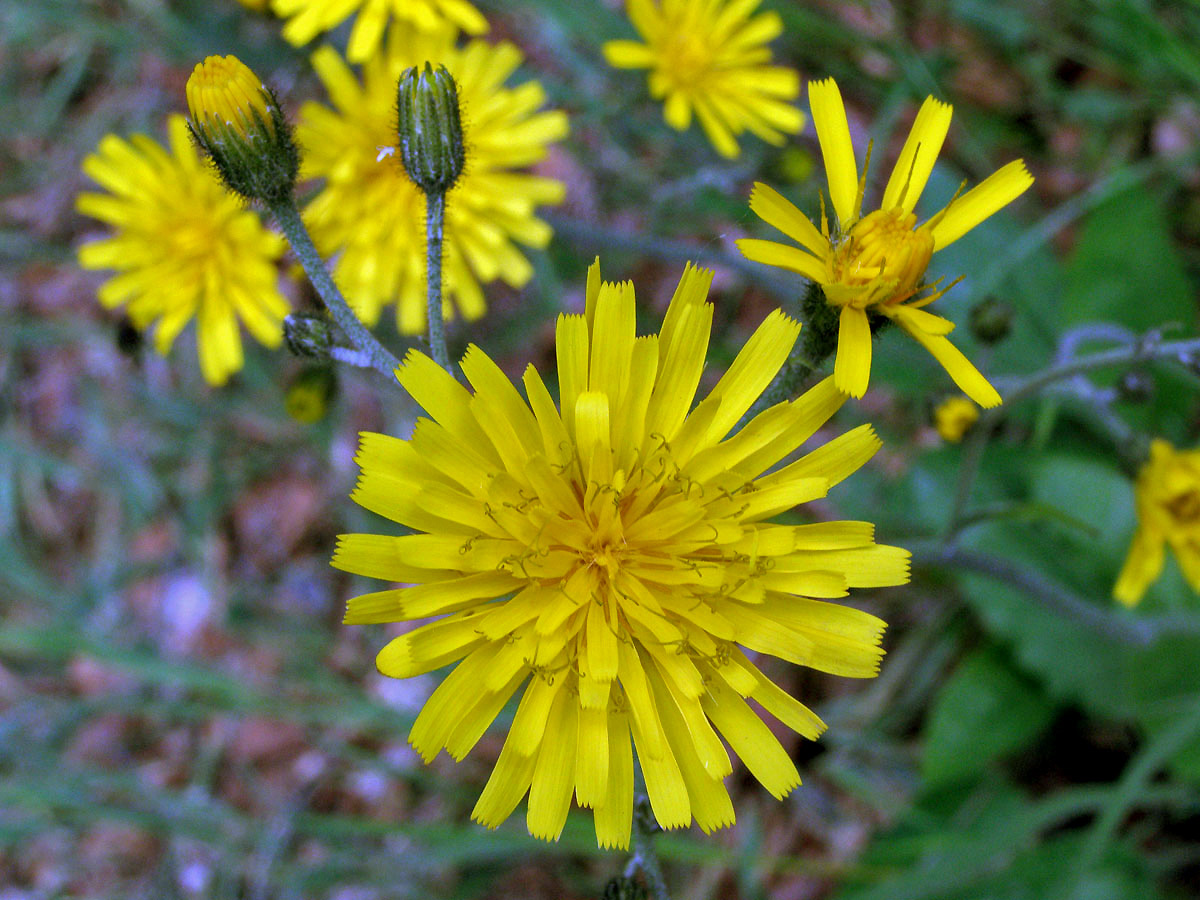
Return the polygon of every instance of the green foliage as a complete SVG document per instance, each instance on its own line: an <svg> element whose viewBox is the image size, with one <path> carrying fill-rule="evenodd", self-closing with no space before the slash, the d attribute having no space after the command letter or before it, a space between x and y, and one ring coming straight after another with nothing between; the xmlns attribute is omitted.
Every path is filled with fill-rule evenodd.
<svg viewBox="0 0 1200 900"><path fill-rule="evenodd" d="M1027 747L1045 729L1054 714L1055 708L1036 683L1014 671L1003 656L994 647L975 652L961 663L953 675L937 692L925 731L925 743L921 766L922 777L928 789L935 790L981 775L993 761Z"/></svg>

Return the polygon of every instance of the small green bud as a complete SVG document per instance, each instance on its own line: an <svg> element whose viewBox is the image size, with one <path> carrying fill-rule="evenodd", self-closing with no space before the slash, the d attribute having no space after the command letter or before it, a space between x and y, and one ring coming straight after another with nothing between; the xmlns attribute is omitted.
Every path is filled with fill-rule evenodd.
<svg viewBox="0 0 1200 900"><path fill-rule="evenodd" d="M422 70L412 67L406 70L399 79L397 96L399 149L402 162L410 179L427 193L445 193L456 182L464 167L465 153L457 86L452 76L442 65L434 69L427 62Z"/></svg>
<svg viewBox="0 0 1200 900"><path fill-rule="evenodd" d="M294 355L314 358L322 361L330 359L333 340L330 323L324 316L305 313L291 313L284 318L283 327L284 339L289 349Z"/></svg>
<svg viewBox="0 0 1200 900"><path fill-rule="evenodd" d="M1013 316L1013 308L1006 302L993 297L987 297L972 307L969 313L969 328L978 341L986 345L996 344L1005 339L1011 331Z"/></svg>
<svg viewBox="0 0 1200 900"><path fill-rule="evenodd" d="M189 125L196 142L212 160L222 180L229 189L247 198L270 204L285 200L292 195L299 168L299 154L276 97L250 69L233 56L220 57L210 56L196 66L187 82L186 93L190 116Z"/></svg>

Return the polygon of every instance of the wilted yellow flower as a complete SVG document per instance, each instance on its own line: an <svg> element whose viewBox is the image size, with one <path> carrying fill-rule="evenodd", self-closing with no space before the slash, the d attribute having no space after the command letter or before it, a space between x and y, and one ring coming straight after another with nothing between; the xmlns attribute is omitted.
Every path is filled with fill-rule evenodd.
<svg viewBox="0 0 1200 900"><path fill-rule="evenodd" d="M936 429L943 440L952 443L959 443L966 433L979 419L979 408L968 398L960 396L946 398L934 409L934 421Z"/></svg>
<svg viewBox="0 0 1200 900"><path fill-rule="evenodd" d="M1114 587L1114 597L1129 607L1141 600L1149 586L1161 573L1165 560L1165 545L1170 544L1185 579L1200 594L1200 450L1178 451L1166 440L1156 439L1151 444L1149 460L1139 473L1135 487L1138 526L1125 563Z"/></svg>
<svg viewBox="0 0 1200 900"><path fill-rule="evenodd" d="M800 327L778 310L766 318L707 397L692 409L705 361L714 308L705 301L712 272L687 267L658 334L636 338L633 285L601 283L598 263L589 271L585 315L560 315L557 328L559 407L532 365L524 371L524 397L482 351L471 346L461 362L470 390L420 352L410 352L397 378L431 417L419 419L409 440L364 433L357 459L363 471L353 496L359 504L416 532L403 536L342 535L332 565L350 572L414 585L353 598L345 622L358 624L439 618L391 641L376 660L383 674L406 678L457 663L421 711L408 740L427 761L444 749L462 760L515 693L522 696L503 750L472 817L496 828L529 793L527 828L542 840L558 838L572 800L592 810L600 846L628 846L634 789L633 756L635 748L655 817L664 828L687 827L694 819L706 832L733 823L735 814L722 780L733 771L721 737L772 794L782 798L800 782L794 763L746 699L811 740L825 728L815 715L768 679L742 648L850 678L877 673L883 622L867 613L827 601L855 588L901 584L908 579L908 551L875 544L870 522L783 523L771 520L822 495L872 457L880 444L870 426L861 426L781 466L843 403L830 378L797 399L767 408L729 436L786 360Z"/></svg>
<svg viewBox="0 0 1200 900"><path fill-rule="evenodd" d="M645 42L611 41L603 45L607 61L616 68L650 68L649 85L653 98L665 98L664 119L680 132L690 127L693 111L714 147L725 157L736 157L740 151L736 138L747 130L772 144L782 145L785 134L799 133L806 117L790 103L800 94L800 78L794 70L769 64L771 57L767 44L782 32L782 22L775 11L753 16L758 0L626 0L627 14Z"/></svg>
<svg viewBox="0 0 1200 900"><path fill-rule="evenodd" d="M267 230L255 212L245 209L198 156L183 116L175 115L168 120L169 151L146 135L135 135L128 141L109 134L83 163L83 170L110 193L82 193L75 203L79 211L114 226L114 236L81 246L78 260L86 269L113 269L119 272L99 289L99 301L109 309L128 303L127 313L135 326L143 330L158 320L153 334L156 349L164 355L190 319L198 319L198 346L202 373L207 381L218 386L243 365L238 317L258 340L271 348L279 345L287 303L279 293L276 261L285 249L283 239Z"/></svg>
<svg viewBox="0 0 1200 900"><path fill-rule="evenodd" d="M449 27L477 35L488 31L488 22L468 0L272 0L272 7L279 16L289 19L282 32L284 38L295 46L306 44L320 33L334 29L351 16L357 14L348 45L347 56L352 62L364 62L376 54L390 21L396 20L405 31L441 31Z"/></svg>
<svg viewBox="0 0 1200 900"><path fill-rule="evenodd" d="M868 387L872 352L871 315L890 318L932 354L966 395L985 408L998 405L1002 399L986 379L946 337L955 325L924 310L950 287L924 281L930 258L1024 192L1034 181L1021 160L1011 162L965 193L956 195L947 206L919 225L913 210L928 180L950 125L952 107L929 96L920 110L884 190L880 208L862 216L866 170L860 179L840 90L832 79L809 83L810 104L827 174L830 197L837 219L831 227L822 205L820 230L791 203L766 184L755 184L750 207L764 220L800 244L801 248L772 241L744 239L737 243L747 258L795 271L821 286L826 301L838 314L838 337L834 376L839 389L860 398Z"/></svg>
<svg viewBox="0 0 1200 900"><path fill-rule="evenodd" d="M503 86L523 58L512 44L491 45L478 39L456 49L451 31L423 32L393 28L385 52L374 57L365 65L361 84L334 50L324 46L313 55L313 63L337 110L312 102L302 107L297 137L304 151L303 174L324 179L325 185L303 214L319 249L336 259L334 276L350 304L367 324L375 324L384 305L396 302L400 331L412 335L426 329L425 197L390 151L396 143L397 83L402 72L427 61L445 66L456 81L462 108L467 157L466 168L446 198L444 288L447 315L456 307L466 319L477 319L486 309L480 282L499 278L515 288L528 283L533 268L514 243L543 248L553 233L535 214L537 205L561 202L566 191L562 182L517 171L544 158L548 144L565 136L568 122L562 111L537 111L546 97L537 81L510 89Z"/></svg>

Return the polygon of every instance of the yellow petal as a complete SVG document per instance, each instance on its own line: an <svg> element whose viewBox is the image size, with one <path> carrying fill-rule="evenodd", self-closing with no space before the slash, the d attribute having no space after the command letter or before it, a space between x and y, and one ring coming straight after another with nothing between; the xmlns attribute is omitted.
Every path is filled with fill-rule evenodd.
<svg viewBox="0 0 1200 900"><path fill-rule="evenodd" d="M822 283L828 279L826 264L822 260L799 248L772 241L756 239L738 239L736 243L739 249L746 258L756 262L797 272L812 281Z"/></svg>
<svg viewBox="0 0 1200 900"><path fill-rule="evenodd" d="M799 243L817 257L825 257L831 250L828 240L798 208L771 187L763 183L756 182L753 187L750 199L750 207L762 219Z"/></svg>
<svg viewBox="0 0 1200 900"><path fill-rule="evenodd" d="M598 843L601 848L628 849L630 839L634 788L633 783L633 765L628 716L611 709L608 713L608 731L607 746L609 751L607 789L603 803L597 804L595 812L595 827Z"/></svg>
<svg viewBox="0 0 1200 900"><path fill-rule="evenodd" d="M864 311L847 306L842 309L839 320L839 333L834 372L834 377L837 388L852 397L861 398L867 390L871 366L872 348L872 337L867 316Z"/></svg>
<svg viewBox="0 0 1200 900"><path fill-rule="evenodd" d="M952 106L928 96L919 111L889 179L883 195L881 209L903 208L907 212L912 212L928 180L947 134L952 115Z"/></svg>
<svg viewBox="0 0 1200 900"><path fill-rule="evenodd" d="M943 249L1019 196L1033 184L1033 177L1026 168L1023 160L1016 160L1006 165L969 191L955 200L944 210L932 219L930 226L935 251Z"/></svg>
<svg viewBox="0 0 1200 900"><path fill-rule="evenodd" d="M709 691L703 700L704 710L741 760L751 772L776 799L781 799L800 784L800 777L788 754L767 727L742 698L716 681L711 681Z"/></svg>
<svg viewBox="0 0 1200 900"><path fill-rule="evenodd" d="M1003 401L995 389L969 360L945 337L932 335L909 325L901 318L896 319L908 334L913 337L934 356L947 372L958 387L969 397L982 407L989 408L997 406Z"/></svg>
<svg viewBox="0 0 1200 900"><path fill-rule="evenodd" d="M835 80L829 79L809 83L809 96L813 119L824 161L831 200L842 228L847 228L858 216L856 201L859 181L856 161L842 97Z"/></svg>
<svg viewBox="0 0 1200 900"><path fill-rule="evenodd" d="M1123 566L1113 589L1114 598L1127 606L1134 606L1141 600L1151 583L1159 576L1165 564L1164 541L1163 536L1143 526L1136 532Z"/></svg>
<svg viewBox="0 0 1200 900"><path fill-rule="evenodd" d="M549 739L542 742L530 789L526 824L531 835L540 839L557 841L563 828L570 806L574 785L576 740L578 731L578 705L571 691L559 690L543 727Z"/></svg>

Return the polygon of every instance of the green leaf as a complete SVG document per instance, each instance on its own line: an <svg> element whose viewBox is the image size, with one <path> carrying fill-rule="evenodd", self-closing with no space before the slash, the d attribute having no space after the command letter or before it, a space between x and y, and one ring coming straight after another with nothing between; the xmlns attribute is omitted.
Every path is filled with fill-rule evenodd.
<svg viewBox="0 0 1200 900"><path fill-rule="evenodd" d="M1109 320L1140 331L1176 322L1190 331L1195 323L1194 301L1182 261L1172 241L1163 206L1154 194L1143 187L1133 187L1098 206L1086 220L1078 246L1068 266L1067 288L1062 302L1062 325L1067 326L1088 321Z"/></svg>
<svg viewBox="0 0 1200 900"><path fill-rule="evenodd" d="M977 652L966 660L937 696L926 727L926 740L922 762L922 773L928 787L938 788L979 774L991 763L1028 745L1046 728L1054 713L1054 706L1036 683L1014 670L1006 659L993 647Z"/></svg>

